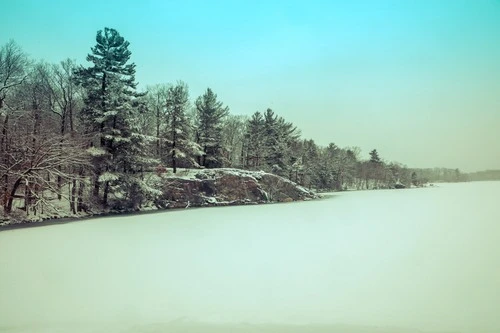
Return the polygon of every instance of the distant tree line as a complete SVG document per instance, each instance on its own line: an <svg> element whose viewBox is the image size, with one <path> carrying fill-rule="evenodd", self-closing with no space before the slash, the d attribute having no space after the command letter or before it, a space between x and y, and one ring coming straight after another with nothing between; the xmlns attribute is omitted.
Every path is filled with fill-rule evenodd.
<svg viewBox="0 0 500 333"><path fill-rule="evenodd" d="M482 171L470 173L467 174L467 180L474 181L498 180L500 180L500 170L484 170L486 171Z"/></svg>
<svg viewBox="0 0 500 333"><path fill-rule="evenodd" d="M413 169L419 176L419 182L423 183L444 182L461 182L468 181L469 179L467 174L463 173L458 169L442 168L424 168L422 169Z"/></svg>
<svg viewBox="0 0 500 333"><path fill-rule="evenodd" d="M464 181L459 170L437 169L411 169L399 163L383 161L375 148L366 161L360 157L360 149L355 147L342 148L332 143L325 147L319 146L312 140L303 139L297 127L270 109L255 113L250 117L232 115L214 91L209 88L192 101L187 83L161 84L147 87L146 91L138 91L135 79L136 66L131 61L129 43L114 29L106 28L97 32L95 45L87 56L88 66L79 65L69 58L55 65L30 59L13 40L0 47L0 204L5 215L12 213L16 199L26 214L38 214L49 208L53 211L66 210L76 213L94 208L137 209L146 201L159 194L157 175L176 173L178 168L208 168L229 167L268 171L288 178L304 186L322 191L356 189L393 188L399 186L417 186L430 181ZM70 207L62 207L60 202L64 202Z"/></svg>

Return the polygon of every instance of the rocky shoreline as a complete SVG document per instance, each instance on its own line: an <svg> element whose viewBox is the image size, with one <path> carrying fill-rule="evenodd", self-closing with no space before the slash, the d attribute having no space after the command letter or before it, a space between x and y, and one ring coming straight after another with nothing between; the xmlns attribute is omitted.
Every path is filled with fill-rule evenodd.
<svg viewBox="0 0 500 333"><path fill-rule="evenodd" d="M288 202L313 199L317 197L316 193L306 189L287 179L279 176L261 171L251 171L235 169L204 169L192 172L184 176L175 176L167 177L164 185L163 194L156 199L155 204L158 208L175 208L191 206L199 207L206 206L222 206L255 203Z"/></svg>
<svg viewBox="0 0 500 333"><path fill-rule="evenodd" d="M65 214L50 215L45 217L25 218L20 217L14 218L0 218L0 230L17 226L29 226L55 224L101 216L128 214L138 214L173 209L201 207L208 207L289 202L317 199L319 195L285 178L262 171L254 171L224 168L218 169L196 169L182 170L177 174L162 175L160 185L160 195L137 210L124 210L120 211L114 210L90 211L79 215Z"/></svg>

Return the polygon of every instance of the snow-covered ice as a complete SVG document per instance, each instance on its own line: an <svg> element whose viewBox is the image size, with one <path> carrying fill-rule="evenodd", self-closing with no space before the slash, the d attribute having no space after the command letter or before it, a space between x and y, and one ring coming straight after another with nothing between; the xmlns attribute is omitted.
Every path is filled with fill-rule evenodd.
<svg viewBox="0 0 500 333"><path fill-rule="evenodd" d="M0 332L337 332L341 333L492 332L500 331L498 311L500 286L500 212L498 205L500 182L478 182L461 184L445 184L430 188L336 193L321 200L271 205L224 207L182 210L131 216L116 216L42 227L24 228L0 232Z"/></svg>

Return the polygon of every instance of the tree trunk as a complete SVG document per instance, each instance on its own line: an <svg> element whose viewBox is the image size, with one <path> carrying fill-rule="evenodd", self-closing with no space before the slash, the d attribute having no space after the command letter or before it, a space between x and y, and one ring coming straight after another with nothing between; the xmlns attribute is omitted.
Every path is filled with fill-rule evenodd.
<svg viewBox="0 0 500 333"><path fill-rule="evenodd" d="M29 207L31 203L31 199L29 187L30 186L29 183L28 178L26 178L25 183L25 188L24 201L24 205L27 217L29 214Z"/></svg>
<svg viewBox="0 0 500 333"><path fill-rule="evenodd" d="M82 181L84 172L83 171L83 167L81 167L80 170L79 174L80 178L79 181L79 185L77 197L77 211L80 212L83 210L84 210L83 200L84 182Z"/></svg>
<svg viewBox="0 0 500 333"><path fill-rule="evenodd" d="M92 194L94 198L94 199L98 200L99 196L100 186L99 179L101 171L100 167L99 162L94 159L93 162L94 167L93 170L93 189Z"/></svg>
<svg viewBox="0 0 500 333"><path fill-rule="evenodd" d="M4 120L2 130L2 138L0 144L0 152L1 150L4 164L6 167L9 165L8 146L8 124L9 116L7 113ZM3 199L2 203L5 208L7 203L9 197L8 194L8 185L9 179L7 171L3 176Z"/></svg>
<svg viewBox="0 0 500 333"><path fill-rule="evenodd" d="M172 125L173 129L172 138L173 138L172 143L172 163L173 173L175 174L177 169L176 166L176 143L177 139L176 128L176 122L174 117Z"/></svg>
<svg viewBox="0 0 500 333"><path fill-rule="evenodd" d="M105 207L107 206L109 190L109 181L106 181L104 186L103 197L103 204Z"/></svg>
<svg viewBox="0 0 500 333"><path fill-rule="evenodd" d="M22 178L18 178L14 184L10 193L8 196L8 200L4 210L6 214L10 214L12 210L12 206L14 197L17 190L20 184L21 184Z"/></svg>
<svg viewBox="0 0 500 333"><path fill-rule="evenodd" d="M99 176L97 173L96 173L94 177L94 184L93 193L93 197L97 199L99 196L100 185L98 180Z"/></svg>
<svg viewBox="0 0 500 333"><path fill-rule="evenodd" d="M34 118L33 133L34 137L33 138L33 148L36 148L36 136L40 134L41 116L41 111L38 106L39 105L34 105Z"/></svg>
<svg viewBox="0 0 500 333"><path fill-rule="evenodd" d="M177 169L176 166L176 157L175 144L175 140L173 144L172 155L172 163L173 173L175 174Z"/></svg>
<svg viewBox="0 0 500 333"><path fill-rule="evenodd" d="M74 134L74 128L73 111L73 105L72 101L70 101L69 112L69 117L70 135L73 136Z"/></svg>
<svg viewBox="0 0 500 333"><path fill-rule="evenodd" d="M156 144L156 155L159 160L160 158L160 109L158 106L156 109L156 139L157 137Z"/></svg>
<svg viewBox="0 0 500 333"><path fill-rule="evenodd" d="M106 110L105 96L106 88L106 74L104 71L103 75L101 89L101 95L102 99L101 103L102 113L104 114ZM100 127L100 141L101 147L104 147L105 145L105 139L103 135L102 136L104 129L104 124L105 123L101 122Z"/></svg>
<svg viewBox="0 0 500 333"><path fill-rule="evenodd" d="M61 117L61 125L60 129L61 139L61 146L62 144L63 138L65 134L66 119L65 118L66 112L63 112L63 114ZM57 177L57 188L58 192L57 194L58 200L61 200L62 198L61 190L62 186L62 178L60 174L59 174ZM58 169L59 173L63 172L62 171L62 167L60 166L58 166Z"/></svg>
<svg viewBox="0 0 500 333"><path fill-rule="evenodd" d="M76 214L76 208L77 210L76 203L76 188L77 184L76 179L73 179L71 187L70 204L71 213Z"/></svg>
<svg viewBox="0 0 500 333"><path fill-rule="evenodd" d="M207 152L207 148L208 147L204 146L204 154L202 156L202 166L206 167L206 160Z"/></svg>
<svg viewBox="0 0 500 333"><path fill-rule="evenodd" d="M59 201L62 199L61 189L62 187L62 178L59 174L57 177L57 191L58 189L57 197ZM61 171L61 167L59 165L58 170Z"/></svg>

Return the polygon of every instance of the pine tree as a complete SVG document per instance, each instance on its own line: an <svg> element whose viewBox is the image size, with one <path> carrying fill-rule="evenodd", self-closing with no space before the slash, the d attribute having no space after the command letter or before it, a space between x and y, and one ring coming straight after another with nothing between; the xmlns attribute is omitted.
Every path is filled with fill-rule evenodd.
<svg viewBox="0 0 500 333"><path fill-rule="evenodd" d="M196 135L197 143L203 148L203 154L199 159L199 164L205 167L211 168L214 167L220 167L224 165L222 147L222 127L224 118L228 115L229 108L223 106L223 103L217 100L217 95L209 88L204 92L206 93L196 99L196 115L197 131Z"/></svg>
<svg viewBox="0 0 500 333"><path fill-rule="evenodd" d="M339 182L339 178L338 167L337 163L338 157L342 150L334 143L330 143L327 147L323 148L320 160L321 170L322 168L321 174L323 175L322 184L325 189L333 189L338 190L340 189Z"/></svg>
<svg viewBox="0 0 500 333"><path fill-rule="evenodd" d="M368 154L370 155L370 159L368 162L368 178L372 179L374 182L374 188L379 188L380 182L382 180L385 178L385 165L381 159L380 158L378 153L376 149L374 149Z"/></svg>
<svg viewBox="0 0 500 333"><path fill-rule="evenodd" d="M319 148L314 141L315 140L309 139L311 140L303 140L301 147L301 155L300 159L302 160L303 166L303 174L300 180L300 184L307 186L311 188L312 182L315 178L316 167L319 161Z"/></svg>
<svg viewBox="0 0 500 333"><path fill-rule="evenodd" d="M264 124L264 118L260 112L255 112L252 116L247 123L247 127L245 135L244 146L243 150L244 152L244 162L247 167L255 169L260 167L265 155L264 148L265 141Z"/></svg>
<svg viewBox="0 0 500 333"><path fill-rule="evenodd" d="M286 175L291 169L292 165L299 155L293 156L292 148L299 138L296 127L292 123L286 122L284 118L277 116L269 107L264 114L264 146L266 169L280 175Z"/></svg>
<svg viewBox="0 0 500 333"><path fill-rule="evenodd" d="M179 161L183 162L185 166L197 165L193 157L201 155L201 149L196 143L190 140L190 136L191 130L189 122L187 119L186 113L189 107L189 99L188 86L182 82L178 82L176 86L169 87L167 91L166 106L167 123L165 136L168 149L168 161L170 159L174 174L176 173Z"/></svg>
<svg viewBox="0 0 500 333"><path fill-rule="evenodd" d="M381 163L381 161L378 153L376 149L374 149L369 153L370 155L370 162L373 163Z"/></svg>
<svg viewBox="0 0 500 333"><path fill-rule="evenodd" d="M280 148L280 138L278 126L278 121L277 117L269 107L264 114L264 138L265 160L268 170L278 171L283 167L282 162L282 156L283 152Z"/></svg>
<svg viewBox="0 0 500 333"><path fill-rule="evenodd" d="M146 117L150 126L149 132L156 137L155 146L155 154L156 158L161 159L164 155L164 145L162 141L162 133L165 133L166 107L167 93L169 86L165 84L158 84L156 85L147 87L148 94L145 96L146 108L148 114Z"/></svg>
<svg viewBox="0 0 500 333"><path fill-rule="evenodd" d="M411 181L412 185L416 186L420 185L418 183L418 177L416 172L414 170L411 175Z"/></svg>
<svg viewBox="0 0 500 333"><path fill-rule="evenodd" d="M356 167L358 162L357 157L357 153L356 148L344 148L339 155L337 162L338 164L338 170L340 182L341 189L344 189L353 185L354 180L356 172Z"/></svg>
<svg viewBox="0 0 500 333"><path fill-rule="evenodd" d="M145 144L148 138L144 135L140 134L137 127L138 106L136 99L142 95L136 92L135 71L135 63L129 63L131 53L128 49L129 43L114 29L106 28L97 32L95 46L91 48L92 53L87 56L87 60L93 64L87 68L81 68L76 71L77 80L86 91L85 105L81 113L82 122L87 132L95 136L89 151L93 154L94 178L94 197L99 198L100 186L104 186L102 198L103 205L107 206L109 193L114 194L116 199L131 199L129 194L141 188L140 177L136 175L153 162L146 154Z"/></svg>
<svg viewBox="0 0 500 333"><path fill-rule="evenodd" d="M279 169L279 174L284 175L290 171L292 163L297 159L300 154L294 148L299 141L300 137L300 134L296 127L290 122L285 121L285 119L279 116L277 120L278 144L276 148L275 155Z"/></svg>

